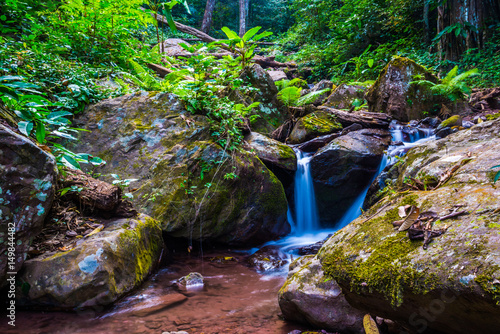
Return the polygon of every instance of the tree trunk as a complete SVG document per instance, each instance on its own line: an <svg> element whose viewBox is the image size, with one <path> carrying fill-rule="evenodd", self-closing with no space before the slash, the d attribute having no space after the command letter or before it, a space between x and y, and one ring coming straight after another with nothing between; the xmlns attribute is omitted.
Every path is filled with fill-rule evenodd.
<svg viewBox="0 0 500 334"><path fill-rule="evenodd" d="M215 5L215 0L207 0L203 19L201 27L201 31L208 34L212 24L212 18Z"/></svg>
<svg viewBox="0 0 500 334"><path fill-rule="evenodd" d="M500 22L500 0L448 0L438 7L439 14L438 21L438 34L448 27L454 27L451 31L443 35L439 42L439 47L444 53L446 59L456 61L468 50L475 48L480 49L484 47L485 36L488 32L489 26Z"/></svg>
<svg viewBox="0 0 500 334"><path fill-rule="evenodd" d="M424 0L423 18L424 24L424 39L426 46L430 45L431 41L430 31L429 20L429 1L431 0Z"/></svg>
<svg viewBox="0 0 500 334"><path fill-rule="evenodd" d="M249 2L249 0L239 0L239 9L240 17L239 21L240 25L239 31L239 35L241 38L245 34L247 26L246 22L248 10Z"/></svg>

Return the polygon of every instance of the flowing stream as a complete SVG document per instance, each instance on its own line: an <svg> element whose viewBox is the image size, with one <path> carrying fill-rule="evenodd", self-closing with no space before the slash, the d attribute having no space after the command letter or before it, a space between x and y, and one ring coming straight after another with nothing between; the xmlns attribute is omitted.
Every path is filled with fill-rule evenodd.
<svg viewBox="0 0 500 334"><path fill-rule="evenodd" d="M111 309L99 309L76 313L63 312L17 311L17 327L7 329L1 333L48 333L52 334L65 333L160 333L168 331L186 331L190 334L199 333L240 333L285 334L295 329L302 330L308 329L296 324L289 323L277 316L280 312L277 299L277 292L284 283L288 266L268 274L259 273L245 265L245 257L254 250L243 252L226 251L220 252L205 250L204 253L176 255L172 263L152 276L137 290L131 295L115 303ZM298 161L298 168L295 178L295 213L289 212L289 219L294 224L291 236L267 244L279 246L290 258L295 257L297 247L309 245L324 239L349 223L361 214L361 208L369 186L361 193L335 227L322 229L319 224L313 185L309 165L312 156L296 150ZM396 124L391 124L392 143L398 145L390 146L372 180L390 163L394 162L394 156L403 154L410 148L433 138L429 129L406 129ZM205 284L202 288L179 292L174 286L173 281L191 272L200 272L205 278ZM229 261L213 261L221 258Z"/></svg>

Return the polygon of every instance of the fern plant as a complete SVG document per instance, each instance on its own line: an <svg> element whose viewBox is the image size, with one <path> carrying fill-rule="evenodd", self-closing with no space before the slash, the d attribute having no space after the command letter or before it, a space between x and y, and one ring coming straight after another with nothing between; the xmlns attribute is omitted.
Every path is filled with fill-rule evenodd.
<svg viewBox="0 0 500 334"><path fill-rule="evenodd" d="M280 90L277 97L287 108L288 112L293 119L293 115L290 111L290 107L299 107L314 102L317 98L330 90L331 89L325 89L309 93L302 96L301 95L302 88L291 85L288 83L289 86L284 88Z"/></svg>
<svg viewBox="0 0 500 334"><path fill-rule="evenodd" d="M460 99L464 98L472 92L471 88L467 84L465 79L471 76L478 75L478 69L473 69L460 74L458 74L458 66L455 66L446 76L440 83L434 83L430 81L422 79L424 76L418 75L413 78L418 79L409 83L412 84L429 86L431 90L434 95L445 96L453 103Z"/></svg>

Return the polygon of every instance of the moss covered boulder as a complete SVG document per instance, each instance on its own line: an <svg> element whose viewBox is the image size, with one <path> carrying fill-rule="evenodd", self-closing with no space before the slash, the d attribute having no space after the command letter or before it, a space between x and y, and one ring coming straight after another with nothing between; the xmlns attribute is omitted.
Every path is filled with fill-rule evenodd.
<svg viewBox="0 0 500 334"><path fill-rule="evenodd" d="M425 112L430 112L438 107L441 107L439 98L433 95L429 87L425 85L409 84L416 79L415 75L419 75L423 79L436 83L438 79L422 66L407 58L401 57L397 57L392 59L380 74L377 80L368 90L365 95L370 112L383 112L400 121L407 122L411 120L423 118Z"/></svg>
<svg viewBox="0 0 500 334"><path fill-rule="evenodd" d="M117 174L123 179L139 179L131 185L136 189L133 200L136 207L159 221L164 231L178 237L231 244L255 244L273 239L288 233L290 228L286 218L287 204L282 184L256 155L246 152L230 152L222 148L211 139L210 125L205 117L188 113L175 96L170 94L142 93L103 101L89 108L78 121L92 130L92 134L83 134L80 150L103 157L108 162L100 171L106 176L112 173Z"/></svg>
<svg viewBox="0 0 500 334"><path fill-rule="evenodd" d="M105 221L105 228L100 232L92 236L81 239L73 249L65 252L49 253L25 262L23 270L18 277L19 289L17 295L20 304L24 306L41 306L68 309L104 306L110 304L140 285L152 271L157 264L163 248L162 231L158 222L148 216L142 215L134 219L121 219Z"/></svg>
<svg viewBox="0 0 500 334"><path fill-rule="evenodd" d="M255 89L245 95L238 94L234 94L229 97L244 104L248 105L254 102L260 102L260 105L251 112L252 117L250 117L252 130L263 134L268 135L283 123L287 119L288 115L285 108L277 99L278 90L271 75L258 64L253 64L245 70L241 76L245 83L249 84Z"/></svg>
<svg viewBox="0 0 500 334"><path fill-rule="evenodd" d="M335 281L325 276L323 270L322 266L317 258L313 255L308 255L297 259L290 265L289 272L286 282L280 290L278 296L280 307L284 317L288 320L305 324L335 332L346 333L364 333L363 326L363 319L364 313L350 306L342 293L341 289Z"/></svg>
<svg viewBox="0 0 500 334"><path fill-rule="evenodd" d="M355 100L359 100L363 105L365 91L367 90L367 87L360 85L355 85L341 84L333 90L327 100L324 104L325 106L340 109L347 109L351 108L352 104Z"/></svg>
<svg viewBox="0 0 500 334"><path fill-rule="evenodd" d="M246 145L247 150L255 152L259 158L265 163L284 170L294 172L297 168L297 158L295 153L292 148L280 142L255 132L253 132L245 137Z"/></svg>
<svg viewBox="0 0 500 334"><path fill-rule="evenodd" d="M500 121L491 121L451 135L444 139L424 144L409 151L403 162L398 166L399 176L392 186L397 192L378 203L362 216L337 233L327 241L318 254L326 276L337 281L351 305L370 314L394 320L405 326L409 332L473 333L496 333L500 323L500 248L500 191L493 181L495 172L490 169L500 161ZM437 220L433 226L434 230L448 228L444 234L433 239L425 251L422 240L410 241L406 232L399 232L393 228L392 222L400 219L398 208L404 205L414 205L420 208L420 212L433 211L441 218L453 212L463 212L454 218ZM429 187L427 191L404 191L405 181L412 177L423 181L428 180ZM431 187L437 183L441 180L439 188Z"/></svg>
<svg viewBox="0 0 500 334"><path fill-rule="evenodd" d="M342 125L337 120L334 114L327 110L316 109L311 113L299 119L295 125L287 141L291 144L295 144L302 143L317 137L342 130Z"/></svg>
<svg viewBox="0 0 500 334"><path fill-rule="evenodd" d="M388 130L370 129L364 129L350 132L346 135L338 137L317 152L311 160L311 174L313 179L320 220L323 225L333 225L341 218L360 193L369 185L371 180L378 169L384 153L390 143L390 134Z"/></svg>
<svg viewBox="0 0 500 334"><path fill-rule="evenodd" d="M45 217L50 209L55 195L55 184L57 173L55 160L53 156L45 152L30 140L16 133L0 123L0 288L7 284L6 278L8 272L18 272L27 256L32 241L41 231Z"/></svg>

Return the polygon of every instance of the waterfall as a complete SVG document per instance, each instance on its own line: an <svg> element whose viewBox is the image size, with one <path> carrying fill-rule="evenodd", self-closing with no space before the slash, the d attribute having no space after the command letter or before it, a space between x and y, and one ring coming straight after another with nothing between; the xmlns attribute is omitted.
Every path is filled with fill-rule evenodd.
<svg viewBox="0 0 500 334"><path fill-rule="evenodd" d="M314 191L313 182L310 171L310 161L313 155L305 155L302 151L295 149L297 157L297 170L295 176L295 187L294 191L295 209L295 231L297 235L299 235L315 231L319 228L319 222Z"/></svg>

